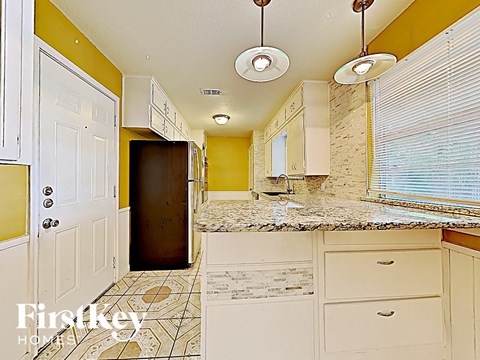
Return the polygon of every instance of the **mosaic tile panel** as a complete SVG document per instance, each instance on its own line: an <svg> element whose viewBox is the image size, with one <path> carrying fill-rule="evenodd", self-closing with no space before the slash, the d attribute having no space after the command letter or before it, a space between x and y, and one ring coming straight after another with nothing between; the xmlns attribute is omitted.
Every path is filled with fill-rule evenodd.
<svg viewBox="0 0 480 360"><path fill-rule="evenodd" d="M244 271L224 271L207 273L207 300L211 301L220 300L253 299L292 296L310 295L314 293L313 276L313 268L288 268L290 269L266 270Z"/></svg>

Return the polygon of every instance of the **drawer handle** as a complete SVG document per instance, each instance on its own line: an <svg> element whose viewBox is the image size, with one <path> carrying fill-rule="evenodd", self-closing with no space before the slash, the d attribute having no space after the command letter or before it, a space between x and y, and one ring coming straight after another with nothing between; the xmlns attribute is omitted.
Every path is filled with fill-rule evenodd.
<svg viewBox="0 0 480 360"><path fill-rule="evenodd" d="M388 312L377 312L377 315L383 317L392 317L395 313L395 311L390 311Z"/></svg>
<svg viewBox="0 0 480 360"><path fill-rule="evenodd" d="M287 291L296 290L300 290L304 287L300 286L294 286L290 287L286 287L285 290Z"/></svg>
<svg viewBox="0 0 480 360"><path fill-rule="evenodd" d="M377 261L378 266L379 265L386 266L388 266L392 265L396 262L392 260L390 261Z"/></svg>

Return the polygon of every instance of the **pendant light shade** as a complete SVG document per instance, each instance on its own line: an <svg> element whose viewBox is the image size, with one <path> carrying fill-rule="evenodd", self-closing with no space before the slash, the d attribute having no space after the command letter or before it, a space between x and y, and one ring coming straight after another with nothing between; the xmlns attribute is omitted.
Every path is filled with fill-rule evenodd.
<svg viewBox="0 0 480 360"><path fill-rule="evenodd" d="M255 82L266 82L274 80L282 76L288 70L290 63L289 58L285 52L277 48L273 47L264 46L263 42L264 24L264 6L268 5L271 0L254 0L255 4L261 7L261 44L260 46L248 49L241 53L237 58L235 62L235 68L238 74L244 79Z"/></svg>
<svg viewBox="0 0 480 360"><path fill-rule="evenodd" d="M365 43L365 11L373 4L374 0L355 0L353 6L353 12L362 12L362 51L359 58L356 59L349 62L338 69L334 76L335 82L342 84L355 84L365 82L376 78L391 69L396 64L397 59L394 55L385 53L379 54L368 54L368 53Z"/></svg>

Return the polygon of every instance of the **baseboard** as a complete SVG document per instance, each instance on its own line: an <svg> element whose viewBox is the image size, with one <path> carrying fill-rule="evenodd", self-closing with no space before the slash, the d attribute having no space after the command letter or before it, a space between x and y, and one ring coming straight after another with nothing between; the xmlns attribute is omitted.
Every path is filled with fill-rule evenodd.
<svg viewBox="0 0 480 360"><path fill-rule="evenodd" d="M250 200L251 198L251 192L249 191L209 191L208 194L208 199L211 200Z"/></svg>

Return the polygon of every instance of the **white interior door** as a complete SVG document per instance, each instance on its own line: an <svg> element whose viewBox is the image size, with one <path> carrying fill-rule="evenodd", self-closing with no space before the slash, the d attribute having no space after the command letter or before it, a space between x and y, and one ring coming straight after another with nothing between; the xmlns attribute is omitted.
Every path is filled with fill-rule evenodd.
<svg viewBox="0 0 480 360"><path fill-rule="evenodd" d="M110 98L43 53L40 56L40 189L39 269L39 302L45 304L47 312L76 309L91 302L114 281L113 256L115 213L114 187L116 163L114 129L115 102ZM53 329L39 329L39 336L50 336L59 330Z"/></svg>

